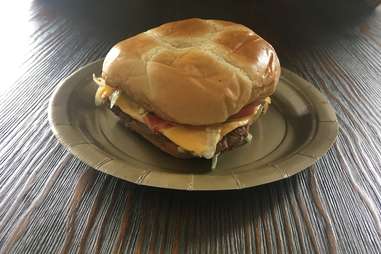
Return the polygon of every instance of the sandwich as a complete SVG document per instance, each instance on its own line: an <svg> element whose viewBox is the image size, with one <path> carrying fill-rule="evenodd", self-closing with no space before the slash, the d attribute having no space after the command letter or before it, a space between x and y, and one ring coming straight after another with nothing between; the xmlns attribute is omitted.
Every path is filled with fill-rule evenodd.
<svg viewBox="0 0 381 254"><path fill-rule="evenodd" d="M220 154L245 144L251 142L250 126L266 111L271 101L270 97L275 91L280 75L280 64L275 51L271 45L250 29L242 25L222 20L208 20L192 18L164 24L119 42L109 51L104 60L100 77L92 77L98 86L95 98L96 105L106 105L117 116L125 127L137 133L163 151L177 158L190 158L199 157L213 160L214 168L216 159Z"/></svg>

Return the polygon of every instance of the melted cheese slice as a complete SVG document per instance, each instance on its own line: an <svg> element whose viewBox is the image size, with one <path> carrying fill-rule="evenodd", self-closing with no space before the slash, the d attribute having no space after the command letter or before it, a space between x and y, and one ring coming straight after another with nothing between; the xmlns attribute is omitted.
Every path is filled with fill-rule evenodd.
<svg viewBox="0 0 381 254"><path fill-rule="evenodd" d="M217 144L225 135L237 128L248 124L256 120L262 112L262 106L258 105L252 114L244 117L229 120L226 122L219 124L207 126L197 126L175 125L167 128L159 129L158 131L184 150L192 152L195 156L203 157L209 159L214 156ZM143 109L134 103L128 100L125 95L121 94L116 101L115 105L116 105L123 111L136 120L145 124L144 117L148 112ZM106 85L100 85L96 94L96 102L103 101L112 94L113 90L112 88Z"/></svg>
<svg viewBox="0 0 381 254"><path fill-rule="evenodd" d="M192 152L196 155L209 159L214 156L217 144L225 135L237 128L246 125L254 120L256 115L259 115L259 108L258 106L253 114L248 116L237 119L231 120L231 121L206 127L195 127L179 125L173 127L167 128L160 130L161 133L169 139L184 149Z"/></svg>

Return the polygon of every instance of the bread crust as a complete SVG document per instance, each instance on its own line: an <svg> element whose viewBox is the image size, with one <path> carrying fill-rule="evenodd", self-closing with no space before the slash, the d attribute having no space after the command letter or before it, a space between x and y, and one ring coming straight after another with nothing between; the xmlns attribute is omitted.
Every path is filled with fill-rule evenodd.
<svg viewBox="0 0 381 254"><path fill-rule="evenodd" d="M108 85L122 89L129 97L149 111L153 112L164 119L182 124L197 125L207 125L225 122L232 115L236 113L247 104L271 95L275 91L280 75L280 64L275 51L271 45L248 28L242 25L220 20L206 20L194 18L168 23L139 34L120 42L113 47L107 55L103 64L102 76Z"/></svg>

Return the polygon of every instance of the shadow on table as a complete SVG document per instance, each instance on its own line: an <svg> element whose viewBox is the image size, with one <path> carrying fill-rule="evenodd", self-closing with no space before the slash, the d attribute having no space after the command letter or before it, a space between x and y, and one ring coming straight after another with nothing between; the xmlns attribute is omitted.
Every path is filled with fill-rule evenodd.
<svg viewBox="0 0 381 254"><path fill-rule="evenodd" d="M328 0L314 1L290 0L276 1L252 0L236 1L232 0L222 1L217 0L187 1L166 0L158 1L143 0L139 1L116 0L110 1L92 1L88 0L76 1L72 0L60 1L35 0L33 8L44 8L46 17L52 19L59 17L70 21L74 32L79 31L81 35L109 41L112 45L120 40L161 24L170 21L192 17L213 18L230 20L244 24L252 28L277 48L288 47L299 47L320 42L328 36L344 30L357 24L381 1L349 0Z"/></svg>

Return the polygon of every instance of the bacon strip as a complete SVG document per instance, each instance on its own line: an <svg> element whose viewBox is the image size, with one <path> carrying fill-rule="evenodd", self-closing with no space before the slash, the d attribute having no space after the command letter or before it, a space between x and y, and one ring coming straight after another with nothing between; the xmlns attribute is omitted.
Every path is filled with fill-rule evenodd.
<svg viewBox="0 0 381 254"><path fill-rule="evenodd" d="M235 119L244 117L253 114L257 106L261 104L263 102L261 101L257 101L250 103L245 106L237 113L229 117L229 119Z"/></svg>
<svg viewBox="0 0 381 254"><path fill-rule="evenodd" d="M162 129L169 128L174 126L175 125L170 122L165 120L152 113L148 113L144 118L144 120L148 127L155 132L157 132Z"/></svg>

